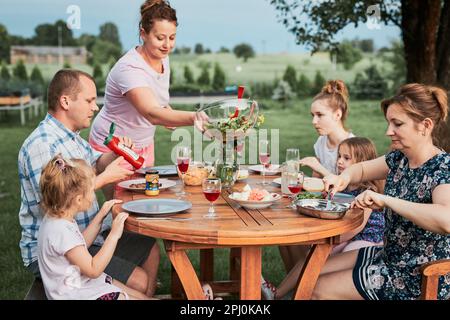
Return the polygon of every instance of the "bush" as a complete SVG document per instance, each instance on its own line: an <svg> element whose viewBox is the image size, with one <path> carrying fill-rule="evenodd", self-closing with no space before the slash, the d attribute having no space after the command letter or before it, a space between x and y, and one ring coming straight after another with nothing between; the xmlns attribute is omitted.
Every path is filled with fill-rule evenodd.
<svg viewBox="0 0 450 320"><path fill-rule="evenodd" d="M299 97L308 97L311 93L312 89L312 85L310 80L303 74L300 74L299 78L297 82L297 90L296 90L298 98Z"/></svg>
<svg viewBox="0 0 450 320"><path fill-rule="evenodd" d="M296 71L294 67L290 65L288 65L286 69L282 79L287 82L290 86L292 90L296 91L297 89L297 78Z"/></svg>
<svg viewBox="0 0 450 320"><path fill-rule="evenodd" d="M313 85L311 88L311 94L313 95L317 95L322 89L326 82L326 80L322 75L320 71L316 71L316 73Z"/></svg>
<svg viewBox="0 0 450 320"><path fill-rule="evenodd" d="M170 95L175 95L179 94L186 95L199 95L201 91L201 87L195 83L191 82L192 83L180 84L175 84L171 86L170 87L169 92L170 90Z"/></svg>
<svg viewBox="0 0 450 320"><path fill-rule="evenodd" d="M44 79L40 70L38 66L35 65L32 70L30 77L30 80L33 82L35 82L42 85L43 83L44 85Z"/></svg>
<svg viewBox="0 0 450 320"><path fill-rule="evenodd" d="M272 83L264 82L259 82L257 83L251 83L250 86L250 90L252 95L254 99L269 98L271 98L272 95L274 90L274 86Z"/></svg>
<svg viewBox="0 0 450 320"><path fill-rule="evenodd" d="M359 99L380 99L384 97L388 89L388 84L381 75L375 65L373 65L364 70L364 74L358 73L355 78L352 88L352 95Z"/></svg>
<svg viewBox="0 0 450 320"><path fill-rule="evenodd" d="M63 65L63 68L66 69L71 69L72 68L71 64L67 61L65 61Z"/></svg>
<svg viewBox="0 0 450 320"><path fill-rule="evenodd" d="M194 83L194 79L193 74L189 66L187 65L185 65L184 68L184 78L186 83L190 84Z"/></svg>
<svg viewBox="0 0 450 320"><path fill-rule="evenodd" d="M4 63L2 63L2 67L0 73L0 77L3 81L1 82L5 82L9 80L10 80L11 76L7 67Z"/></svg>
<svg viewBox="0 0 450 320"><path fill-rule="evenodd" d="M13 74L15 78L26 81L28 78L27 72L24 64L22 60L19 60L15 66L13 70Z"/></svg>
<svg viewBox="0 0 450 320"><path fill-rule="evenodd" d="M347 41L343 41L337 48L336 50L331 53L330 57L337 55L336 59L337 63L343 64L343 65L346 70L350 70L354 65L355 64L362 59L362 54L361 50L353 46L351 42Z"/></svg>
<svg viewBox="0 0 450 320"><path fill-rule="evenodd" d="M286 106L287 102L295 97L295 93L292 90L290 86L286 81L282 80L281 79L278 83L277 87L275 88L273 92L272 99L278 101L283 102L283 108Z"/></svg>
<svg viewBox="0 0 450 320"><path fill-rule="evenodd" d="M205 86L209 86L210 84L210 77L209 72L207 68L203 68L201 73L198 79L197 78L197 83L200 85Z"/></svg>
<svg viewBox="0 0 450 320"><path fill-rule="evenodd" d="M226 81L226 77L225 73L218 63L215 64L213 79L212 84L212 88L215 90L223 90L225 89Z"/></svg>

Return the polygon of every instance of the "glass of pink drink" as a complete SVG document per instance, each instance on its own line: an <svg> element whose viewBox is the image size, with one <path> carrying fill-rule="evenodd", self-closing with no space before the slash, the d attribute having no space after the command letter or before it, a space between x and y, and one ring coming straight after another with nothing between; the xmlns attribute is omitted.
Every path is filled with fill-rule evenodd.
<svg viewBox="0 0 450 320"><path fill-rule="evenodd" d="M176 156L177 154L177 166L179 171L180 171L182 178L181 191L175 194L179 197L184 197L188 195L189 194L184 191L184 176L187 171L188 171L189 165L191 158L191 151L190 147L184 146L178 146Z"/></svg>

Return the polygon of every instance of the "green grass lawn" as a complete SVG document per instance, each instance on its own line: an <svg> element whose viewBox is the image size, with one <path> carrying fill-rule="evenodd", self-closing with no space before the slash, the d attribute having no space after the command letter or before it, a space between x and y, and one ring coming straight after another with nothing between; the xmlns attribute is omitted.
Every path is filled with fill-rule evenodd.
<svg viewBox="0 0 450 320"><path fill-rule="evenodd" d="M0 173L0 207L3 211L0 217L0 265L2 271L0 275L0 299L23 299L33 278L23 267L18 244L21 230L18 219L18 214L20 203L20 193L17 169L17 160L18 152L24 140L38 124L43 115L38 119L28 122L26 126L20 126L18 114L10 112L7 116L0 111ZM280 157L282 161L287 147L300 147L301 157L313 154L313 144L318 137L311 124L311 117L309 113L310 100L296 100L291 103L291 107L285 109L274 107L263 111L266 117L266 121L263 128L280 130ZM378 102L372 101L355 101L351 103L348 125L356 135L369 137L374 141L380 155L387 150L389 144L388 140L384 135L386 124ZM283 266L276 247L268 247L263 249L263 274L277 285L285 275ZM156 165L170 164L170 150L178 141L170 142L171 132L163 128L159 128L156 137ZM228 272L228 249L216 250L216 264L215 273L216 279L226 279ZM170 276L170 263L163 252L159 273L159 278L163 282L163 286L156 294L169 294ZM198 253L193 251L189 253L196 268L198 268ZM82 132L83 137L87 137L88 129ZM264 107L265 101L260 103Z"/></svg>

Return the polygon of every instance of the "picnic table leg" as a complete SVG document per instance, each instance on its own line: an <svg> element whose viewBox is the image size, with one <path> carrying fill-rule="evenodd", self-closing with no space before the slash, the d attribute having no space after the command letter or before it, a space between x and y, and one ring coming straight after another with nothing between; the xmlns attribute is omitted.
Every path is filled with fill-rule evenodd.
<svg viewBox="0 0 450 320"><path fill-rule="evenodd" d="M302 270L300 274L296 292L294 298L296 300L310 300L315 286L320 273L334 245L326 243L327 244L316 244L312 246L309 253Z"/></svg>
<svg viewBox="0 0 450 320"><path fill-rule="evenodd" d="M241 248L241 262L240 260L241 268L241 273L240 296L241 300L261 300L261 247L257 246L247 246Z"/></svg>
<svg viewBox="0 0 450 320"><path fill-rule="evenodd" d="M171 249L167 249L167 254L172 264L176 271L186 293L187 299L192 300L204 300L205 298L200 282L190 261L185 251L181 250Z"/></svg>

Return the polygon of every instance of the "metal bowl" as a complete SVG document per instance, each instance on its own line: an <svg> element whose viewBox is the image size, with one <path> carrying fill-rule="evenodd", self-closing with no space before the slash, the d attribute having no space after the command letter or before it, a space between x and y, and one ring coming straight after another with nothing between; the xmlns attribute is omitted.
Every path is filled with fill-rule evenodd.
<svg viewBox="0 0 450 320"><path fill-rule="evenodd" d="M327 204L327 200L323 199L301 199L296 202L297 211L300 213L305 215L322 219L339 219L343 217L349 208L350 204L348 203L340 203L331 201L331 210L326 210Z"/></svg>

